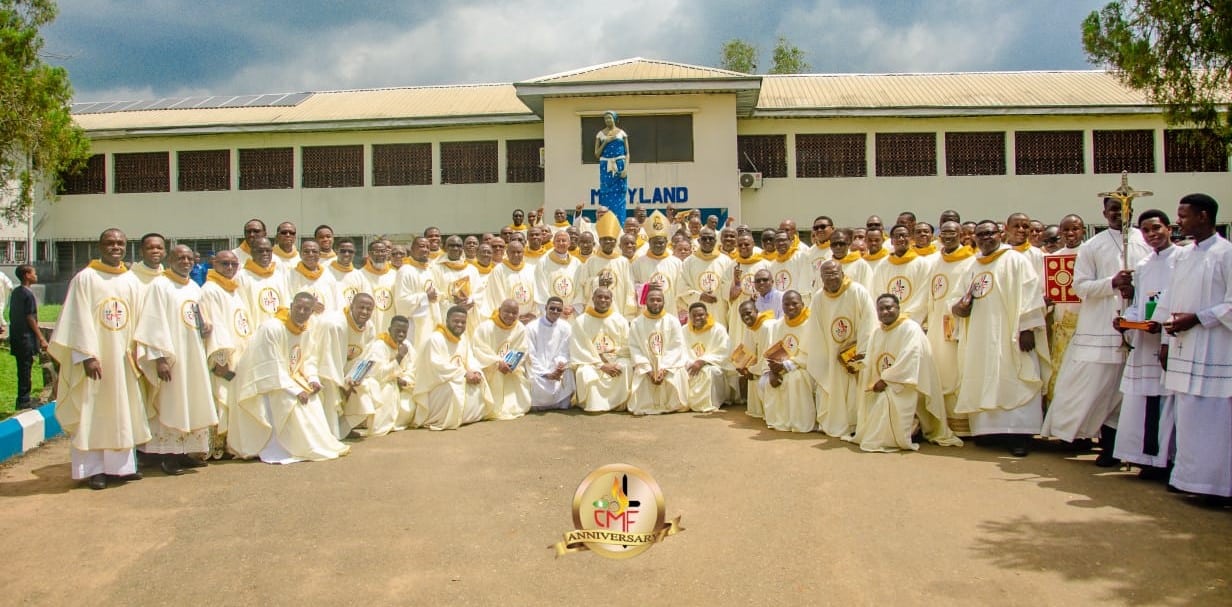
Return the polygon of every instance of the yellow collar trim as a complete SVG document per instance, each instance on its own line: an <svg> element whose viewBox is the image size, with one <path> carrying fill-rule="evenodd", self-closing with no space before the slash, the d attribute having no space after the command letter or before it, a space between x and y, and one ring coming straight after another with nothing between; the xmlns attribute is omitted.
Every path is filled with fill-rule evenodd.
<svg viewBox="0 0 1232 607"><path fill-rule="evenodd" d="M499 310L494 310L490 317L497 327L501 329L506 331L511 329L515 326L518 321L516 320L512 323L506 324L501 320Z"/></svg>
<svg viewBox="0 0 1232 607"><path fill-rule="evenodd" d="M421 262L417 261L410 257L408 257L403 260L404 265L409 265L413 267L417 268L421 270L426 270L428 267L426 262Z"/></svg>
<svg viewBox="0 0 1232 607"><path fill-rule="evenodd" d="M713 251L709 254L704 253L700 248L694 252L694 256L695 256L704 261L711 261L718 258L720 254L718 251Z"/></svg>
<svg viewBox="0 0 1232 607"><path fill-rule="evenodd" d="M882 325L881 328L884 331L890 331L896 328L906 321L908 317L900 314L900 316L892 323L888 325Z"/></svg>
<svg viewBox="0 0 1232 607"><path fill-rule="evenodd" d="M384 268L378 269L373 265L370 258L365 261L363 269L368 272L374 274L378 275L383 275L387 273L392 269L390 265L386 264Z"/></svg>
<svg viewBox="0 0 1232 607"><path fill-rule="evenodd" d="M903 256L889 255L888 262L894 265L903 265L911 262L919 257L917 253L913 250L909 249Z"/></svg>
<svg viewBox="0 0 1232 607"><path fill-rule="evenodd" d="M299 255L297 248L293 246L292 250L288 253L284 253L279 246L275 245L273 248L273 253L282 259L287 260L291 259Z"/></svg>
<svg viewBox="0 0 1232 607"><path fill-rule="evenodd" d="M101 272L109 274L118 275L126 273L128 270L124 267L123 263L117 266L110 266L101 262L101 260L96 259L90 261L88 267Z"/></svg>
<svg viewBox="0 0 1232 607"><path fill-rule="evenodd" d="M756 253L748 257L740 257L738 250L736 254L733 258L736 262L742 265L751 265L759 262L765 260L764 254Z"/></svg>
<svg viewBox="0 0 1232 607"><path fill-rule="evenodd" d="M182 286L188 284L189 278L185 276L181 276L170 269L166 269L162 274L177 284Z"/></svg>
<svg viewBox="0 0 1232 607"><path fill-rule="evenodd" d="M1028 240L1019 245L1010 245L1015 250L1024 253L1031 249L1032 247L1029 240Z"/></svg>
<svg viewBox="0 0 1232 607"><path fill-rule="evenodd" d="M517 264L516 266L507 259L502 261L502 264L509 268L511 270L516 272L520 272L525 266L525 262Z"/></svg>
<svg viewBox="0 0 1232 607"><path fill-rule="evenodd" d="M299 335L303 333L306 328L306 324L298 324L293 321L289 314L289 309L285 307L279 307L275 314L275 317L283 322L285 327L294 335Z"/></svg>
<svg viewBox="0 0 1232 607"><path fill-rule="evenodd" d="M486 266L479 264L477 260L470 264L482 275L487 275L495 268L495 264L490 263Z"/></svg>
<svg viewBox="0 0 1232 607"><path fill-rule="evenodd" d="M548 254L548 259L560 265L568 265L574 258L568 253L560 257L554 250Z"/></svg>
<svg viewBox="0 0 1232 607"><path fill-rule="evenodd" d="M975 252L972 248L966 245L961 245L952 253L948 253L942 252L941 255L942 260L948 262L954 262L963 260L974 256Z"/></svg>
<svg viewBox="0 0 1232 607"><path fill-rule="evenodd" d="M671 255L666 249L662 255L658 255L654 254L652 250L647 250L644 254L646 257L657 260L662 260L667 258Z"/></svg>
<svg viewBox="0 0 1232 607"><path fill-rule="evenodd" d="M862 257L867 261L876 261L884 258L889 256L889 250L883 246L879 252L875 254L871 254L865 253Z"/></svg>
<svg viewBox="0 0 1232 607"><path fill-rule="evenodd" d="M273 276L277 268L276 264L271 263L267 268L263 268L256 263L254 259L250 258L245 262L244 268L262 278L267 278Z"/></svg>
<svg viewBox="0 0 1232 607"><path fill-rule="evenodd" d="M400 344L393 339L391 335L387 332L381 332L377 337L393 350L398 351Z"/></svg>
<svg viewBox="0 0 1232 607"><path fill-rule="evenodd" d="M849 250L848 254L842 258L839 258L836 260L845 265L853 262L862 258L862 256L860 252L853 250Z"/></svg>
<svg viewBox="0 0 1232 607"><path fill-rule="evenodd" d="M976 261L983 265L986 265L993 262L1007 251L1011 250L1011 248L1003 248L989 255L977 257Z"/></svg>
<svg viewBox="0 0 1232 607"><path fill-rule="evenodd" d="M324 271L324 268L319 265L315 271L308 269L304 263L301 261L295 266L295 271L309 280L314 281L320 278Z"/></svg>
<svg viewBox="0 0 1232 607"><path fill-rule="evenodd" d="M558 228L567 228L571 225L570 224L566 219L566 221L554 222L551 226Z"/></svg>
<svg viewBox="0 0 1232 607"><path fill-rule="evenodd" d="M774 314L773 311L767 310L760 313L750 328L754 330L759 330L764 323L765 322L774 318Z"/></svg>
<svg viewBox="0 0 1232 607"><path fill-rule="evenodd" d="M343 273L348 273L354 270L353 264L348 264L344 265L339 262L335 260L335 261L331 263L331 267Z"/></svg>
<svg viewBox="0 0 1232 607"><path fill-rule="evenodd" d="M229 279L217 272L216 270L210 269L207 273L206 281L215 283L229 293L234 293L238 287L238 283L231 279Z"/></svg>
<svg viewBox="0 0 1232 607"><path fill-rule="evenodd" d="M810 310L808 307L804 307L801 313L794 318L788 318L784 317L786 325L792 327L797 327L807 321L810 315Z"/></svg>
<svg viewBox="0 0 1232 607"><path fill-rule="evenodd" d="M839 288L835 293L831 293L823 288L820 290L827 297L831 299L839 298L848 288L852 282L850 277L846 276L845 275Z"/></svg>
<svg viewBox="0 0 1232 607"><path fill-rule="evenodd" d="M343 307L343 313L351 330L352 330L358 333L363 333L364 328L358 325L354 320L350 310L349 306Z"/></svg>
<svg viewBox="0 0 1232 607"><path fill-rule="evenodd" d="M922 256L932 255L938 251L938 249L935 243L931 243L927 246L922 248L913 246L912 249L917 255Z"/></svg>
<svg viewBox="0 0 1232 607"><path fill-rule="evenodd" d="M612 313L614 308L610 307L608 309L606 312L601 313L595 310L594 306L587 306L585 312L588 315L596 318L603 319L609 317Z"/></svg>
<svg viewBox="0 0 1232 607"><path fill-rule="evenodd" d="M460 341L460 337L454 335L443 325L438 324L436 330L442 334L450 343L457 343Z"/></svg>
<svg viewBox="0 0 1232 607"><path fill-rule="evenodd" d="M646 318L656 320L663 318L666 310L666 305L656 314L654 314L649 311L648 308L643 310L642 315Z"/></svg>
<svg viewBox="0 0 1232 607"><path fill-rule="evenodd" d="M715 323L713 316L708 313L706 320L702 328L698 329L690 321L689 326L690 331L694 334L701 334L710 330L714 327Z"/></svg>
<svg viewBox="0 0 1232 607"><path fill-rule="evenodd" d="M439 262L440 265L454 271L462 271L470 264L465 258L455 261L445 259Z"/></svg>

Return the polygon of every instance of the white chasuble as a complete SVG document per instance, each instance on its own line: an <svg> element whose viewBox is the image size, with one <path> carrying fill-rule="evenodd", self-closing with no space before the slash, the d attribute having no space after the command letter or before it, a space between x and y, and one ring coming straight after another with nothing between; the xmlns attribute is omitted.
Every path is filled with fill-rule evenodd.
<svg viewBox="0 0 1232 607"><path fill-rule="evenodd" d="M95 260L71 279L61 313L49 345L49 354L61 364L57 396L56 418L71 438L71 446L78 451L130 449L150 439L147 416L138 382L138 372L129 354L137 319L134 313L139 286L136 276L120 268L112 268ZM97 380L87 379L83 362L92 358L100 363L103 378Z"/></svg>
<svg viewBox="0 0 1232 607"><path fill-rule="evenodd" d="M843 284L836 293L830 293L820 286L811 300L809 323L813 326L809 334L807 369L815 384L818 429L829 436L838 437L848 436L855 430L857 419L864 397L864 387L861 383L859 373L850 371L840 360L842 353L849 351L853 354L866 354L870 336L877 324L873 301L864 286L848 277L844 277ZM858 369L854 362L850 368Z"/></svg>
<svg viewBox="0 0 1232 607"><path fill-rule="evenodd" d="M667 413L687 410L687 388L686 353L681 326L676 316L668 313L666 307L656 319L645 312L631 322L629 340L634 376L632 380L631 395L627 405L628 410L635 415ZM666 371L664 380L657 386L650 380L649 373L661 370Z"/></svg>
<svg viewBox="0 0 1232 607"><path fill-rule="evenodd" d="M486 419L509 420L524 416L531 408L530 382L527 371L530 367L528 334L526 327L515 319L511 326L500 325L499 316L494 313L496 317L485 320L476 328L472 337L473 356L487 380L492 397L491 406L485 415ZM503 373L498 366L511 351L521 352L525 357L511 372Z"/></svg>
<svg viewBox="0 0 1232 607"><path fill-rule="evenodd" d="M602 315L589 306L586 311L575 319L570 344L570 357L575 377L575 400L579 407L588 412L604 412L624 409L630 394L632 364L629 347L629 322L613 307ZM609 364L615 366L618 372L614 377L600 368Z"/></svg>

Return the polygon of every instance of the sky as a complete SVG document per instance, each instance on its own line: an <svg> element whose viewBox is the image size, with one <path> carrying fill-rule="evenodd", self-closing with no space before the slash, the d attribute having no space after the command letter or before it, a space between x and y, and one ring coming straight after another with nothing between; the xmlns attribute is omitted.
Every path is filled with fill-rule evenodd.
<svg viewBox="0 0 1232 607"><path fill-rule="evenodd" d="M464 0L460 1L288 0L59 0L60 16L44 30L46 62L67 67L79 101L139 100L175 96L251 94L446 84L512 82L636 56L717 67L723 42L741 37L759 48L758 72L768 70L775 41L783 36L804 51L811 73L876 73L1092 69L1081 48L1080 28L1083 18L1108 0L764 0L758 2L727 0Z"/></svg>

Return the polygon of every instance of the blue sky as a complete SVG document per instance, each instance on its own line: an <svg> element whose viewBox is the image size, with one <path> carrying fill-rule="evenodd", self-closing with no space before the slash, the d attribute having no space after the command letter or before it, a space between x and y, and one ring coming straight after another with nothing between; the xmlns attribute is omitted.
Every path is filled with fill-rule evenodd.
<svg viewBox="0 0 1232 607"><path fill-rule="evenodd" d="M601 2L549 0L467 0L458 2L285 0L276 2L219 0L60 0L60 16L45 32L47 60L68 67L78 101L141 99L186 95L309 91L432 84L511 82L599 63L636 56L716 66L723 41L740 37L760 47L759 69L768 69L775 39L782 35L804 50L812 72L909 72L1090 69L1080 46L1080 24L1086 14L1106 4L1106 0L769 0L758 3L727 0L630 0Z"/></svg>

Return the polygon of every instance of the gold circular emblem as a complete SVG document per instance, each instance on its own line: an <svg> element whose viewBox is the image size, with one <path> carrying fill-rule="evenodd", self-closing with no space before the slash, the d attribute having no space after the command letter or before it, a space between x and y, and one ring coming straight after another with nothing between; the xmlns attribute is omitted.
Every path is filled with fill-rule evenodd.
<svg viewBox="0 0 1232 607"><path fill-rule="evenodd" d="M877 367L880 371L884 371L893 365L895 361L895 357L889 353L882 353L877 360Z"/></svg>
<svg viewBox="0 0 1232 607"><path fill-rule="evenodd" d="M241 308L237 308L234 313L233 320L233 325L236 335L242 337L248 337L251 333L251 325L246 311Z"/></svg>
<svg viewBox="0 0 1232 607"><path fill-rule="evenodd" d="M281 296L275 288L265 287L259 291L258 298L258 304L262 310L269 314L274 314L281 305Z"/></svg>
<svg viewBox="0 0 1232 607"><path fill-rule="evenodd" d="M790 272L786 270L780 270L774 277L774 283L776 288L780 291L785 291L791 288L792 284L792 277Z"/></svg>
<svg viewBox="0 0 1232 607"><path fill-rule="evenodd" d="M656 355L662 355L663 351L664 343L663 337L661 333L656 331L651 333L648 337L648 347L651 352Z"/></svg>
<svg viewBox="0 0 1232 607"><path fill-rule="evenodd" d="M706 271L699 274L698 283L704 293L712 295L719 284L719 277L714 271Z"/></svg>
<svg viewBox="0 0 1232 607"><path fill-rule="evenodd" d="M192 300L187 300L182 302L180 312L181 316L181 320L185 326L194 331L196 331L197 323L197 316L195 308L197 302Z"/></svg>
<svg viewBox="0 0 1232 607"><path fill-rule="evenodd" d="M568 276L560 275L555 278L552 283L553 292L557 297L568 298L572 296L573 290L573 285L572 281Z"/></svg>
<svg viewBox="0 0 1232 607"><path fill-rule="evenodd" d="M693 343L692 350L696 358L701 358L706 352L705 346L701 342Z"/></svg>
<svg viewBox="0 0 1232 607"><path fill-rule="evenodd" d="M912 284L908 278L900 275L892 278L887 285L887 292L893 294L898 298L900 302L904 302L912 295Z"/></svg>
<svg viewBox="0 0 1232 607"><path fill-rule="evenodd" d="M664 527L665 517L664 497L658 483L644 470L625 464L610 464L599 468L590 473L577 488L572 505L573 522L577 531L610 532L606 534L593 534L597 541L582 541L589 550L605 558L624 559L643 553L653 545L653 541L622 544L618 541L625 538L632 542L640 538L622 536L652 534Z"/></svg>
<svg viewBox="0 0 1232 607"><path fill-rule="evenodd" d="M343 297L347 305L350 305L354 297L359 291L356 287L346 287L343 291Z"/></svg>
<svg viewBox="0 0 1232 607"><path fill-rule="evenodd" d="M362 349L359 345L355 344L348 344L346 354L346 360L353 360L361 353Z"/></svg>
<svg viewBox="0 0 1232 607"><path fill-rule="evenodd" d="M852 321L846 317L838 317L831 323L831 335L833 340L837 343L842 343L848 341L852 334Z"/></svg>
<svg viewBox="0 0 1232 607"><path fill-rule="evenodd" d="M931 295L934 300L939 300L944 298L949 291L948 278L945 274L937 274L932 278L931 285Z"/></svg>
<svg viewBox="0 0 1232 607"><path fill-rule="evenodd" d="M393 298L390 289L387 287L381 286L374 289L373 297L377 308L382 311L387 311L391 309L393 305Z"/></svg>
<svg viewBox="0 0 1232 607"><path fill-rule="evenodd" d="M111 297L103 300L99 308L99 321L102 327L111 331L121 331L127 326L130 316L129 308L126 302L119 298Z"/></svg>
<svg viewBox="0 0 1232 607"><path fill-rule="evenodd" d="M986 271L975 276L971 289L972 297L976 299L982 298L992 291L995 285L993 273Z"/></svg>

